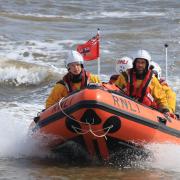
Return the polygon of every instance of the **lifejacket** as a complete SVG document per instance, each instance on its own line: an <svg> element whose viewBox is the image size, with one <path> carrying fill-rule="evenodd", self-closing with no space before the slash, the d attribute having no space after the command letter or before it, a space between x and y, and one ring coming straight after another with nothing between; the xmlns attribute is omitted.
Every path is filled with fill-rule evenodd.
<svg viewBox="0 0 180 180"><path fill-rule="evenodd" d="M71 76L73 76L69 73L68 73L62 78L64 79L57 82L58 83L63 84L67 89L68 93L72 93L71 92L79 90L78 88L77 90L77 88L71 80ZM81 73L82 73L82 79L80 83L81 83L80 88L81 89L86 88L90 81L90 72L87 72L83 69Z"/></svg>
<svg viewBox="0 0 180 180"><path fill-rule="evenodd" d="M129 69L128 72L128 80L126 90L127 95L135 99L139 102L148 106L152 106L151 107L157 108L157 106L152 95L151 96L151 91L149 87L152 78L153 72L150 70L149 69L139 88L138 90L136 87L137 80L136 77L136 72L132 70L134 69Z"/></svg>
<svg viewBox="0 0 180 180"><path fill-rule="evenodd" d="M108 83L103 82L101 85L105 90L118 91L120 91L119 87L118 87L113 83L114 84Z"/></svg>

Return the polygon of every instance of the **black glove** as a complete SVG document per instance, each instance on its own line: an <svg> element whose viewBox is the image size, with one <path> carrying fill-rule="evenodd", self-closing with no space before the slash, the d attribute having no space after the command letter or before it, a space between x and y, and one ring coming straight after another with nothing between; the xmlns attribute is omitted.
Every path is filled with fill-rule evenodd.
<svg viewBox="0 0 180 180"><path fill-rule="evenodd" d="M169 112L169 109L165 108L164 108L160 111L165 114Z"/></svg>

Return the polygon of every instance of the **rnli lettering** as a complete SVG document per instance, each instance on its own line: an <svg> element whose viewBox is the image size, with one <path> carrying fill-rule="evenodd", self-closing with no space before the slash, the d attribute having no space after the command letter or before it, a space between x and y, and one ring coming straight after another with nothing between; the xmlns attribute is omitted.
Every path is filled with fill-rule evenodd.
<svg viewBox="0 0 180 180"><path fill-rule="evenodd" d="M58 112L60 109L59 104L57 103L53 106L52 111L52 113Z"/></svg>
<svg viewBox="0 0 180 180"><path fill-rule="evenodd" d="M121 108L129 110L133 112L137 112L140 113L140 110L138 104L134 103L133 103L127 99L124 99L120 97L112 95L114 101L114 105L118 107L122 107Z"/></svg>
<svg viewBox="0 0 180 180"><path fill-rule="evenodd" d="M74 98L69 98L65 100L61 103L61 107L63 108L66 108L70 106L72 102L72 99Z"/></svg>
<svg viewBox="0 0 180 180"><path fill-rule="evenodd" d="M136 109L133 109L133 108L130 102L128 101L129 106L131 111L136 112Z"/></svg>
<svg viewBox="0 0 180 180"><path fill-rule="evenodd" d="M72 99L74 98L69 98L67 99L66 99L60 103L56 103L56 105L54 105L52 109L52 113L54 113L60 111L62 107L64 109L70 106L72 102Z"/></svg>
<svg viewBox="0 0 180 180"><path fill-rule="evenodd" d="M120 100L122 107L128 109L128 105L126 100L125 99L121 99L120 97Z"/></svg>
<svg viewBox="0 0 180 180"><path fill-rule="evenodd" d="M129 62L126 60L119 60L118 59L117 64L127 64Z"/></svg>

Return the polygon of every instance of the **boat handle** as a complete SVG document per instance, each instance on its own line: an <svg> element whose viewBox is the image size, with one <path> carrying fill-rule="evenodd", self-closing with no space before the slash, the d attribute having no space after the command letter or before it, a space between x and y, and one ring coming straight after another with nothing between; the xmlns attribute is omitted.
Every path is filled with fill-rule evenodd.
<svg viewBox="0 0 180 180"><path fill-rule="evenodd" d="M157 116L158 121L161 123L165 124L166 126L167 120L168 119L161 117Z"/></svg>

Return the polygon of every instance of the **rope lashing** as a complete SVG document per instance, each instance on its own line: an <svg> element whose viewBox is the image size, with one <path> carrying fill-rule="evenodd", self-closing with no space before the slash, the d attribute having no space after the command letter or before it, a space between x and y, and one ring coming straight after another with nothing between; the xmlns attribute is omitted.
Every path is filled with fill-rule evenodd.
<svg viewBox="0 0 180 180"><path fill-rule="evenodd" d="M78 134L83 135L88 133L89 132L96 137L101 138L99 137L104 137L107 141L107 137L106 137L109 132L113 127L113 125L111 125L103 129L99 130L93 131L90 123L86 122L81 122L70 116L66 113L64 111L62 108L61 104L63 99L65 98L62 98L59 102L59 107L61 111L65 116L74 121L81 124L88 125L89 128L90 129L83 132L80 132L83 130L79 128L72 125L73 126L71 126L74 131ZM105 133L100 135L97 134L97 132L102 132L100 131L105 131ZM94 123L94 120L93 121Z"/></svg>

